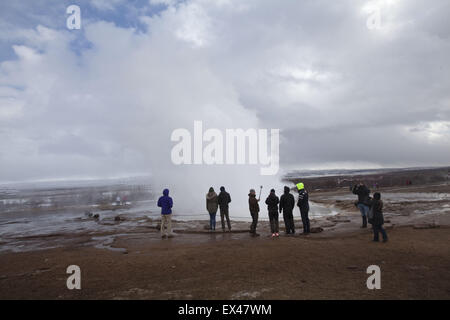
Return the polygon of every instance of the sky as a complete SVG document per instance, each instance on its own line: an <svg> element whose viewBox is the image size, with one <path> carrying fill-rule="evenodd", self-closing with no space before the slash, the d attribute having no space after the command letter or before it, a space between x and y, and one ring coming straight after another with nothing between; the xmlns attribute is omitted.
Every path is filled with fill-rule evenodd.
<svg viewBox="0 0 450 320"><path fill-rule="evenodd" d="M195 183L206 192L213 174L220 181L253 180L253 185L245 182L245 187L259 185L258 169L253 166L174 166L169 154L174 144L169 137L176 128L193 129L194 120L201 120L206 128L280 128L280 173L293 169L370 168L450 165L450 2L446 0L344 0L340 1L198 0L104 0L82 1L19 0L0 2L0 182L46 179L101 178L149 174L157 176L161 184ZM68 30L66 8L73 3L81 8L81 29ZM379 12L379 24L372 28L366 21Z"/></svg>

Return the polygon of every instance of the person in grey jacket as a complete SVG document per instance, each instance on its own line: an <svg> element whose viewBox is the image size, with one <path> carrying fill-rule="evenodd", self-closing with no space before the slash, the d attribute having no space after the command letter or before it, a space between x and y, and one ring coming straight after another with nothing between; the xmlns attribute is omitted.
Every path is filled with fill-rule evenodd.
<svg viewBox="0 0 450 320"><path fill-rule="evenodd" d="M218 208L218 196L214 190L213 187L210 187L209 191L206 195L206 208L210 216L210 229L211 231L215 231L216 221L216 215Z"/></svg>

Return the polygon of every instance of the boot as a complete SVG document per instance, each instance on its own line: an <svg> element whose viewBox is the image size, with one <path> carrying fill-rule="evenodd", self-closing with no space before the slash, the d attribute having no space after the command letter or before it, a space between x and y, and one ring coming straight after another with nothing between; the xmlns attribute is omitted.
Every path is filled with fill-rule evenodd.
<svg viewBox="0 0 450 320"><path fill-rule="evenodd" d="M368 217L364 216L362 218L362 227L360 228L367 228L367 218Z"/></svg>

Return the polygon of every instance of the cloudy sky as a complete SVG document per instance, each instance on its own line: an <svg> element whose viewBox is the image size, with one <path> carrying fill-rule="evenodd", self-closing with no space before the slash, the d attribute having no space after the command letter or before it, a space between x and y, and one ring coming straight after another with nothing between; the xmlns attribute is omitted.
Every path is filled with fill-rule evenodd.
<svg viewBox="0 0 450 320"><path fill-rule="evenodd" d="M171 173L170 151L174 144L169 137L175 128L193 129L193 120L201 120L206 128L277 128L281 130L280 161L283 169L309 169L449 165L450 159L450 2L446 0L345 0L339 1L207 0L104 0L82 1L19 0L0 2L0 181L123 176L158 172L162 168ZM81 30L69 30L66 26L66 7L76 3L81 9ZM366 22L379 13L379 26Z"/></svg>

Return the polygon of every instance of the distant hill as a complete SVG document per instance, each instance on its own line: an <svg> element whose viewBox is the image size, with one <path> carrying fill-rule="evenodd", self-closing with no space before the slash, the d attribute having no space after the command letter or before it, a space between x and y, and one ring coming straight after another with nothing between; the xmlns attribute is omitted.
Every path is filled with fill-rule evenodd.
<svg viewBox="0 0 450 320"><path fill-rule="evenodd" d="M395 186L439 183L443 183L448 181L450 177L450 166L448 167L406 168L365 169L359 170L323 170L289 171L282 180L294 183L301 181L307 184L310 190L319 189L330 189L344 187L349 187L362 180L368 186L388 187Z"/></svg>

